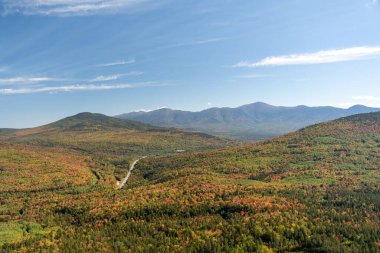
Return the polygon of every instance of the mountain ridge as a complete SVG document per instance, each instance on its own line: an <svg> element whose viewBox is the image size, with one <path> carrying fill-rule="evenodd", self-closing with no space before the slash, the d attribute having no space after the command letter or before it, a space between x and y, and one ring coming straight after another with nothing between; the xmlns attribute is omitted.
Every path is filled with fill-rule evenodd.
<svg viewBox="0 0 380 253"><path fill-rule="evenodd" d="M307 126L356 114L374 112L380 111L380 108L373 108L360 105L356 105L346 109L329 106L324 106L312 107L301 105L293 107L283 106L275 106L261 102L251 103L234 108L226 107L219 108L215 107L196 112L168 109L170 108L163 108L148 112L134 112L114 116L121 119L127 119L164 127L173 127L183 129L188 131L203 132L214 135L221 136L226 136L241 139L249 139L258 140L270 138L298 130Z"/></svg>
<svg viewBox="0 0 380 253"><path fill-rule="evenodd" d="M43 126L41 127L54 127L63 128L63 130L76 130L95 130L98 128L104 130L116 128L135 130L162 130L165 128L157 127L143 123L130 120L122 120L102 114L98 113L83 112L72 116L67 117L62 119Z"/></svg>

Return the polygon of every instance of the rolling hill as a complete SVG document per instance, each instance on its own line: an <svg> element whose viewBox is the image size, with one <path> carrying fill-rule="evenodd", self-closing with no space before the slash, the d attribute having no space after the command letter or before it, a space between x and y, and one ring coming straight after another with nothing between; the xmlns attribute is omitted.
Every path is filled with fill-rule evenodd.
<svg viewBox="0 0 380 253"><path fill-rule="evenodd" d="M346 109L336 108L327 106L323 107L312 107L302 106L292 107L274 106L259 102L235 108L213 108L198 112L194 112L174 110L166 108L148 112L136 112L124 114L116 116L117 118L133 120L164 127L174 127L191 131L202 132L218 136L227 136L240 139L258 140L267 139L294 131L310 125L360 113L366 113L380 111L380 108L371 108L359 105Z"/></svg>
<svg viewBox="0 0 380 253"><path fill-rule="evenodd" d="M239 249L245 252L380 252L380 113L372 113L352 116L329 122L311 126L290 134L269 141L232 148L143 161L138 172L141 178L157 186L157 188L177 189L162 197L162 207L147 207L149 214L159 209L171 218L170 212L174 212L177 222L171 221L169 227L174 229L182 223L191 227L197 238L203 238L194 251L216 250L227 252ZM177 233L178 237L186 240L186 228ZM195 245L194 241L187 245L183 245L183 250ZM169 206L173 207L168 211L164 211Z"/></svg>
<svg viewBox="0 0 380 253"><path fill-rule="evenodd" d="M125 176L125 172L133 158L144 156L160 156L174 154L179 151L191 152L197 150L204 150L223 147L233 144L234 142L205 134L197 133L188 133L180 130L157 127L138 122L127 120L127 121L99 114L87 113L82 113L39 127L27 129L5 129L0 132L0 141L33 147L61 148L77 152L91 157L98 167L92 171L100 176L111 185L115 185L115 176L118 181Z"/></svg>
<svg viewBox="0 0 380 253"><path fill-rule="evenodd" d="M82 251L119 252L151 251L170 252L380 252L380 112L352 116L325 123L314 125L269 141L220 149L165 156L148 157L139 163L126 187L117 191L101 182L95 172L102 163L89 156L76 151L65 151L61 148L41 147L2 143L0 151L0 166L2 173L0 180L0 194L2 206L0 210L0 251L8 252L41 251L78 252ZM17 186L18 178L22 182Z"/></svg>
<svg viewBox="0 0 380 253"><path fill-rule="evenodd" d="M61 147L68 148L97 156L118 157L118 156L127 157L146 155L155 155L175 153L176 150L185 150L190 151L220 147L223 147L228 141L205 134L184 132L180 130L158 127L130 120L123 120L99 114L87 113L81 113L44 126L34 128L17 130L7 129L0 131L0 139L10 142L35 146L52 147Z"/></svg>

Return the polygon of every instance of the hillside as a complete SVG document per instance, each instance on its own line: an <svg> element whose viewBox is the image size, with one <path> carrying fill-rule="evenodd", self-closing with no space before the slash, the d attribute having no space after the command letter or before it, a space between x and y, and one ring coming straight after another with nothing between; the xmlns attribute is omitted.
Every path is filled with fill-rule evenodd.
<svg viewBox="0 0 380 253"><path fill-rule="evenodd" d="M76 115L69 117L50 124L43 127L51 130L64 131L97 131L106 130L123 129L145 131L154 131L165 130L165 129L149 125L134 121L127 120L123 121L105 115L94 113L90 113L86 112L84 113L80 113Z"/></svg>
<svg viewBox="0 0 380 253"><path fill-rule="evenodd" d="M80 113L40 127L25 129L16 130L14 129L0 129L0 133L4 136L8 135L8 137L15 137L37 135L39 134L44 135L55 133L70 132L92 132L99 131L116 130L120 129L124 130L147 131L160 131L169 130L138 122L129 120L122 120L111 117L105 115L94 113L90 113L86 112L84 113Z"/></svg>
<svg viewBox="0 0 380 253"><path fill-rule="evenodd" d="M70 189L80 189L97 183L98 179L94 173L90 170L90 158L64 149L52 148L30 147L0 142L0 200L1 206L0 210L0 252L9 252L1 248L4 243L13 243L33 238L49 235L55 228L45 225L42 226L37 220L47 215L51 210L38 207L44 204L53 204L64 200L63 195Z"/></svg>
<svg viewBox="0 0 380 253"><path fill-rule="evenodd" d="M5 244L1 248L4 252L26 249L33 251L53 249L62 252L74 251L125 252L145 251L174 252L380 252L380 112L353 116L305 128L299 131L265 142L221 149L161 157L148 157L139 163L125 189L117 191L102 184L94 182L64 184L58 189L51 188L47 199L45 191L34 191L32 195L23 191L1 193L2 205L1 215L12 215L12 222L0 223L11 235L20 234L29 226L33 234L24 232L28 242L18 238L19 243ZM15 165L9 166L0 160L2 171L6 171L6 178L13 174L7 172L9 168L24 167L18 158L6 159ZM85 158L83 167L96 168L101 165ZM41 187L30 181L26 181L25 189ZM71 168L62 164L58 167L64 170ZM28 177L28 170L23 170L24 177ZM69 158L76 155L68 152ZM16 199L19 205L12 205ZM0 185L4 187L4 178Z"/></svg>
<svg viewBox="0 0 380 253"><path fill-rule="evenodd" d="M359 105L346 109L330 107L310 107L304 106L290 107L274 106L259 102L235 108L213 108L198 112L192 112L166 109L166 108L148 112L136 112L119 115L117 118L134 120L160 126L181 128L190 131L195 131L208 133L213 135L226 136L242 139L250 139L255 140L266 139L288 133L313 124L361 113L366 113L380 111L378 108L371 108Z"/></svg>
<svg viewBox="0 0 380 253"><path fill-rule="evenodd" d="M206 149L220 147L226 145L227 141L204 134L192 133L187 133L179 130L157 127L134 121L117 119L100 114L85 113L81 113L74 116L69 117L50 124L39 127L27 129L15 130L6 129L0 132L0 139L15 143L47 147L65 147L97 156L116 157L122 156L127 157L146 155L155 155L175 153L176 150L184 150L189 151Z"/></svg>
<svg viewBox="0 0 380 253"><path fill-rule="evenodd" d="M190 200L193 205L179 215L186 218L186 212L199 213L198 219L205 216L210 220L203 226L217 234L209 242L206 236L202 237L211 245L205 247L231 250L230 244L240 245L243 251L250 251L252 245L268 247L274 251L307 252L380 252L380 112L353 116L326 123L315 125L273 140L256 144L222 150L183 155L169 158L144 161L140 168L141 177L155 184L174 188L186 195L182 197L174 192L168 198L178 205ZM190 224L197 226L196 218L192 217ZM215 225L221 221L223 226Z"/></svg>
<svg viewBox="0 0 380 253"><path fill-rule="evenodd" d="M234 143L230 141L205 134L195 133L189 133L174 129L163 128L132 121L118 119L100 114L85 113L81 113L44 126L34 128L17 130L7 129L0 131L0 140L21 145L25 145L33 147L39 147L62 148L74 151L89 156L98 163L103 165L97 171L108 181L113 185L115 183L114 179L120 180L124 176L125 172L129 165L130 161L136 157L147 156L158 156L174 154L179 150L183 150L187 152L225 147Z"/></svg>
<svg viewBox="0 0 380 253"><path fill-rule="evenodd" d="M161 161L168 164L163 165L163 168L168 169L172 167L177 169L179 164L187 165L187 159L191 160L192 166L201 166L204 168L210 166L217 171L229 174L241 173L249 175L251 178L258 173L262 176L265 171L261 168L266 168L268 173L263 177L261 181L270 181L280 179L275 177L283 172L289 177L290 174L297 177L297 173L289 173L293 166L302 167L302 163L305 162L306 168L316 172L321 165L334 165L343 164L347 165L347 169L354 167L352 164L357 164L358 167L366 167L377 170L380 163L377 159L380 155L380 113L371 113L351 116L333 121L314 125L286 135L268 141L213 151L170 157L177 161L170 166L171 158L156 159L152 160L155 166ZM162 175L162 171L158 170L155 174Z"/></svg>

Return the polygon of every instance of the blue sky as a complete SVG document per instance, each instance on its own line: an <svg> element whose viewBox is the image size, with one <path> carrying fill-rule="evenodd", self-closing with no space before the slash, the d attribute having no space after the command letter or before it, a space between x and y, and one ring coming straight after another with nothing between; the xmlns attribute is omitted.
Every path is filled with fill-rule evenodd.
<svg viewBox="0 0 380 253"><path fill-rule="evenodd" d="M215 106L226 106L233 107L258 101L262 101L276 105L328 105L347 107L357 104L380 107L380 2L372 0L286 0L282 1L262 0L109 0L0 0L0 127L33 127L84 111L97 112L112 115L143 109L149 110L164 107L196 111Z"/></svg>

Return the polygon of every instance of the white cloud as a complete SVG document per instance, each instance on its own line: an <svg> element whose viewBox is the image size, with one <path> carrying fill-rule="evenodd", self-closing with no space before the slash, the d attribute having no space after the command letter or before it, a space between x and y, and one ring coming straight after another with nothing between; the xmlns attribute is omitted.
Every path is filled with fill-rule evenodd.
<svg viewBox="0 0 380 253"><path fill-rule="evenodd" d="M10 88L0 89L0 94L25 94L36 93L59 92L83 91L109 90L134 88L151 87L168 86L168 84L155 82L143 82L145 83L125 84L113 84L109 85L105 84L93 85L80 85L82 84L75 85L55 86L35 87L19 88L13 89L15 88Z"/></svg>
<svg viewBox="0 0 380 253"><path fill-rule="evenodd" d="M0 72L4 72L8 70L8 68L6 67L1 67L0 65Z"/></svg>
<svg viewBox="0 0 380 253"><path fill-rule="evenodd" d="M124 75L117 74L119 75L104 76L102 75L95 78L89 81L91 82L95 82L110 81L116 80L123 76Z"/></svg>
<svg viewBox="0 0 380 253"><path fill-rule="evenodd" d="M100 64L96 66L103 67L108 67L122 65L132 64L136 62L135 59L132 58L126 61L125 60L112 62L110 63Z"/></svg>
<svg viewBox="0 0 380 253"><path fill-rule="evenodd" d="M379 98L372 96L354 96L351 98L355 100L370 101L376 101L380 100L380 98Z"/></svg>
<svg viewBox="0 0 380 253"><path fill-rule="evenodd" d="M13 77L11 78L6 78L0 79L0 84L3 85L26 84L30 84L43 82L52 81L61 81L62 79L47 77Z"/></svg>
<svg viewBox="0 0 380 253"><path fill-rule="evenodd" d="M246 67L250 68L272 66L298 65L315 64L342 62L352 61L365 59L371 57L376 57L380 56L380 47L374 47L365 46L361 47L357 47L341 49L331 50L326 50L313 53L297 54L267 57L261 60L256 62L242 61L232 66L234 67Z"/></svg>
<svg viewBox="0 0 380 253"><path fill-rule="evenodd" d="M0 0L0 4L3 5L4 14L19 13L26 15L35 15L58 16L70 16L89 15L101 13L113 13L133 9L142 5L149 3L152 5L156 5L157 3L150 0Z"/></svg>
<svg viewBox="0 0 380 253"><path fill-rule="evenodd" d="M145 109L139 109L133 112L142 112L147 113L145 112L150 112L153 110Z"/></svg>
<svg viewBox="0 0 380 253"><path fill-rule="evenodd" d="M379 108L380 108L380 98L378 97L373 96L369 95L359 95L357 96L353 96L351 97L352 101L348 102L341 103L336 106L347 108L360 104L368 107Z"/></svg>

